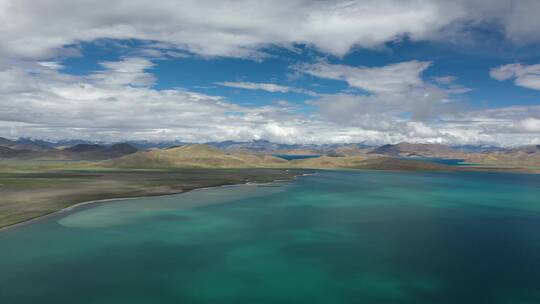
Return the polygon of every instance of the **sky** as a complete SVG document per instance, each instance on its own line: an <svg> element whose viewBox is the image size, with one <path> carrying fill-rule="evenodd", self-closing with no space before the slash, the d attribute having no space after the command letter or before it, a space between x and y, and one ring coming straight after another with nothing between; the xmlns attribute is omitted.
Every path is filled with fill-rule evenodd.
<svg viewBox="0 0 540 304"><path fill-rule="evenodd" d="M51 140L80 139L111 142L129 140L198 142L268 140L279 143L355 143L378 144L409 142L511 146L540 144L540 20L540 0L458 0L454 1L420 0L309 1L303 0L247 1L98 0L92 1L53 0L0 0L0 136L9 138L28 137Z"/></svg>

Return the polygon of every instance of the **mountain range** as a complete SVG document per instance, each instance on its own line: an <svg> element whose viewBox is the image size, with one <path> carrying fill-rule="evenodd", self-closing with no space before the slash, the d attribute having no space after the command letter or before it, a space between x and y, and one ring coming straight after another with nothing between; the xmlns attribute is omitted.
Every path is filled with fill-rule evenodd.
<svg viewBox="0 0 540 304"><path fill-rule="evenodd" d="M0 158L21 159L35 159L68 160L102 160L114 158L137 152L138 148L126 143L118 143L110 145L103 145L90 143L86 143L78 141L73 141L74 145L65 147L61 145L44 141L25 139L11 140L4 138L0 138Z"/></svg>
<svg viewBox="0 0 540 304"><path fill-rule="evenodd" d="M263 140L245 142L229 141L200 144L190 144L177 141L156 143L144 141L109 144L77 140L58 142L52 142L23 138L15 140L0 138L0 158L11 159L72 160L86 160L91 161L110 160L110 163L122 167L201 167L205 168L260 167L300 167L323 168L345 168L363 165L376 159L392 163L389 159L416 160L443 159L459 160L471 164L505 167L533 168L540 169L540 145L533 145L511 148L506 148L487 146L451 146L440 144L402 142L397 144L388 144L376 147L361 144L326 144L322 145L306 144L281 144ZM277 156L284 155L311 155L316 157L308 159L287 161ZM66 146L69 142L75 144Z"/></svg>

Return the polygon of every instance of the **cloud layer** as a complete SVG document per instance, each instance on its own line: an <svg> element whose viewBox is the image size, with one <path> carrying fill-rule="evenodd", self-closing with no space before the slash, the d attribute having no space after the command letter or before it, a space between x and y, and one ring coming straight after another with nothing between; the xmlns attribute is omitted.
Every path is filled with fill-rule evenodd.
<svg viewBox="0 0 540 304"><path fill-rule="evenodd" d="M259 1L185 0L180 3L173 0L162 0L157 6L154 0L104 0L86 1L54 0L1 0L0 5L0 19L3 25L0 29L0 55L12 58L47 58L62 53L74 53L75 49L65 47L80 42L104 38L117 39L135 39L160 42L161 46L185 50L207 56L257 57L262 55L260 49L272 45L289 47L299 44L312 46L324 52L340 56L345 54L355 47L376 48L387 42L406 36L413 40L438 40L446 38L467 37L471 25L478 26L488 23L496 23L509 40L518 43L538 42L540 22L536 15L540 8L540 2L532 0L515 1L497 0L460 0L456 1L428 0L401 1L397 0L327 1L293 0Z"/></svg>
<svg viewBox="0 0 540 304"><path fill-rule="evenodd" d="M444 88L433 85L433 89L443 95L411 103L400 100L384 100L387 92L372 82L362 88L369 88L372 95L332 94L314 98L310 103L318 109L312 115L300 114L288 103L250 107L238 105L221 96L211 96L182 89L156 90L151 86L155 78L149 71L154 64L146 58L131 57L118 61L101 63L104 69L84 76L69 75L62 72L60 64L53 62L27 63L0 70L0 125L6 137L29 136L49 139L82 138L112 141L132 139L165 140L176 139L195 142L234 140L268 139L276 142L299 143L357 142L380 143L404 141L462 143L495 143L513 145L539 142L540 107L515 107L478 111L463 110L457 111L441 110L449 95ZM410 76L419 80L402 79L424 95L431 86L421 76L421 62L408 62L398 66L409 66L418 73ZM425 102L436 105L439 110L432 120L418 120L405 115L419 104L425 106ZM394 70L394 66L374 67L370 72ZM396 91L404 92L404 85L396 84ZM367 68L346 69L366 73ZM339 71L345 67L335 66Z"/></svg>
<svg viewBox="0 0 540 304"><path fill-rule="evenodd" d="M305 106L313 111L301 112L285 100L268 106L242 106L224 97L202 94L181 88L162 90L155 89L157 78L152 72L154 60L197 55L207 58L215 56L265 59L267 48L282 47L295 52L299 44L329 55L328 60L335 60L357 48L383 49L386 43L406 38L412 41L469 41L475 29L490 25L509 42L519 45L540 42L540 19L536 16L540 8L540 2L532 0L515 1L497 0L415 0L313 1L307 0L241 1L175 1L121 0L70 1L66 0L0 0L0 96L0 127L7 136L30 136L54 139L67 138L83 138L107 140L141 139L202 141L267 139L279 142L360 142L381 143L403 141L441 142L458 144L473 143L493 143L507 145L540 143L540 106L517 106L483 110L473 109L465 104L463 94L470 90L451 75L427 79L423 73L437 62L414 60L376 66L353 66L322 61L293 65L294 72L317 78L342 82L352 89L334 94L319 94L303 88L284 84L226 81L217 83L222 86L275 93L301 93L311 97ZM98 39L134 39L143 44L128 57L100 63L102 69L85 75L72 75L63 72L58 58L80 55L80 42L92 42ZM489 75L500 81L513 79L517 86L540 90L540 65L509 64L492 69Z"/></svg>

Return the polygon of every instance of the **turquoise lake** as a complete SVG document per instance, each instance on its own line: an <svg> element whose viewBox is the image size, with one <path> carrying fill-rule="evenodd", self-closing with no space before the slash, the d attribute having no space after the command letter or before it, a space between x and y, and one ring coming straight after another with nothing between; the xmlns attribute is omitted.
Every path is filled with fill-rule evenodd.
<svg viewBox="0 0 540 304"><path fill-rule="evenodd" d="M284 303L476 303L540 303L540 175L481 173L403 173L360 171L323 171L288 182L259 185L242 185L197 190L179 195L124 200L80 206L33 223L0 232L0 303L12 304L21 303Z"/></svg>

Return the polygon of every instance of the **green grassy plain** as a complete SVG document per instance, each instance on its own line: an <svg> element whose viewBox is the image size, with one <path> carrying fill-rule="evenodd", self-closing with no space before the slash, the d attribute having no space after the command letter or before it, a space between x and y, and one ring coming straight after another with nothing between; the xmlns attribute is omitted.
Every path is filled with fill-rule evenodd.
<svg viewBox="0 0 540 304"><path fill-rule="evenodd" d="M281 179L290 179L302 172L298 170L272 169L170 169L152 170L103 168L92 162L81 162L27 161L23 162L11 161L0 162L0 227L4 227L42 216L82 202L97 200L128 197L160 195L179 193L198 188L250 182L268 182Z"/></svg>

